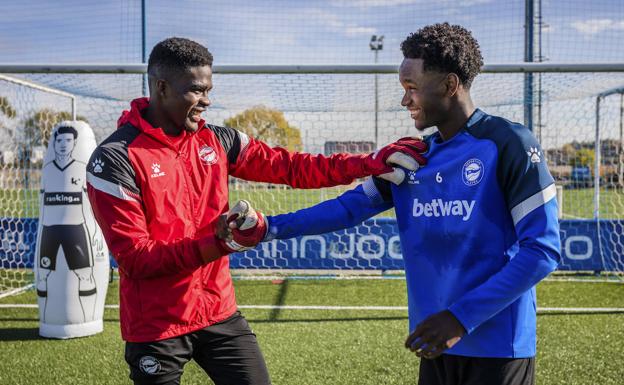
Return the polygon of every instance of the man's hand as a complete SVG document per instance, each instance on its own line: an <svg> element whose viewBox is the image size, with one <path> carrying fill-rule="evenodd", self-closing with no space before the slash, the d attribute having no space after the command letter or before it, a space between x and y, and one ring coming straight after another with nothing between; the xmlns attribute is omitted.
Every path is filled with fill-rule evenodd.
<svg viewBox="0 0 624 385"><path fill-rule="evenodd" d="M223 214L218 217L215 233L217 237L220 239L228 241L232 240L232 232L226 220L227 216L227 214Z"/></svg>
<svg viewBox="0 0 624 385"><path fill-rule="evenodd" d="M266 234L267 230L266 220L263 214L252 208L250 203L244 200L240 200L229 210L224 219L220 218L217 227L217 236L224 240L226 246L234 251L244 251L252 248L262 241ZM223 220L228 227L224 228Z"/></svg>
<svg viewBox="0 0 624 385"><path fill-rule="evenodd" d="M462 325L450 311L446 310L430 316L420 323L412 333L407 338L405 342L405 347L416 353L417 356L432 359L441 355L443 351L455 345L463 336L466 332Z"/></svg>
<svg viewBox="0 0 624 385"><path fill-rule="evenodd" d="M404 137L395 142L388 145L371 154L365 158L365 168L371 175L375 175L398 185L404 180L405 174L402 169L391 167L395 165L401 166L409 170L414 171L418 169L420 165L425 165L427 161L422 154L427 151L427 146L420 138L410 137Z"/></svg>

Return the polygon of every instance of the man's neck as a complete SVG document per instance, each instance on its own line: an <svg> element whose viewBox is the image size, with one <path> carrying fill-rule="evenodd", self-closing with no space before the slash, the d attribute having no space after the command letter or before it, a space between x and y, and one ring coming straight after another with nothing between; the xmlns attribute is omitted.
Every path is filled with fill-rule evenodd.
<svg viewBox="0 0 624 385"><path fill-rule="evenodd" d="M459 100L452 104L452 105L448 112L446 120L438 125L438 130L443 140L448 140L455 136L466 123L475 110L474 104L469 96L463 100Z"/></svg>
<svg viewBox="0 0 624 385"><path fill-rule="evenodd" d="M145 120L154 128L161 128L166 135L171 136L179 136L183 129L177 127L162 113L162 109L154 105L150 102L148 106L144 111L142 115Z"/></svg>

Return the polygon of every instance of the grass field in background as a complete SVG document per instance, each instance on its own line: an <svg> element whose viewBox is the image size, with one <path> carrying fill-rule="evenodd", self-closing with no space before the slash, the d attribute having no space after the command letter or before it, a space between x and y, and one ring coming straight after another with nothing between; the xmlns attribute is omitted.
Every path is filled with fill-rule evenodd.
<svg viewBox="0 0 624 385"><path fill-rule="evenodd" d="M230 202L235 202L240 199L247 199L256 207L268 215L278 214L298 210L337 196L346 190L345 186L325 189L303 190L296 190L280 187L270 189L263 187L259 188L255 187L250 189L230 189ZM13 190L0 190L0 217L39 217L39 190L31 190L15 189ZM593 218L593 189L565 189L563 193L563 207L564 219ZM619 219L624 218L624 195L621 191L603 190L601 194L600 206L600 217L607 219ZM394 216L393 210L389 210L379 215L383 217L390 217Z"/></svg>
<svg viewBox="0 0 624 385"><path fill-rule="evenodd" d="M418 359L401 346L407 333L407 315L405 311L390 311L242 310L257 334L275 385L378 384L416 384ZM119 313L117 309L106 309L104 332L96 336L71 340L45 340L38 337L38 312L36 308L0 308L0 384L130 384L118 327ZM537 384L579 385L584 384L619 385L624 377L624 314L589 314L579 315L550 314L538 316ZM401 279L387 280L287 280L280 285L268 281L235 281L238 303L242 305L309 305L406 306L405 282ZM624 307L624 287L621 283L543 282L538 287L538 302L540 307ZM182 380L183 384L211 383L195 363L189 363ZM34 290L20 295L0 299L0 303L37 303ZM118 280L109 286L108 304L117 304Z"/></svg>

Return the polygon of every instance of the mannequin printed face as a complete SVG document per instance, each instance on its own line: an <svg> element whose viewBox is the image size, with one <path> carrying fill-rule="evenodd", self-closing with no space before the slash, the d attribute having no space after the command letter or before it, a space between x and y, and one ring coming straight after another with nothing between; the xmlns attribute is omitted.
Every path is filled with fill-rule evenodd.
<svg viewBox="0 0 624 385"><path fill-rule="evenodd" d="M75 146L75 139L73 133L59 133L55 136L54 143L54 151L57 156L70 156Z"/></svg>

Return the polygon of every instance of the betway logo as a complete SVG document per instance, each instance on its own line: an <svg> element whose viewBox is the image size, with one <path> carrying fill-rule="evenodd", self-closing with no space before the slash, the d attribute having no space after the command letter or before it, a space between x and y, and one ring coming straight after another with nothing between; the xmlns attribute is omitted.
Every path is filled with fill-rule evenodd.
<svg viewBox="0 0 624 385"><path fill-rule="evenodd" d="M434 199L430 202L420 203L418 199L414 199L413 210L413 216L418 217L423 216L427 217L454 216L461 216L463 221L469 220L475 204L475 201L459 200L446 201L439 199Z"/></svg>

